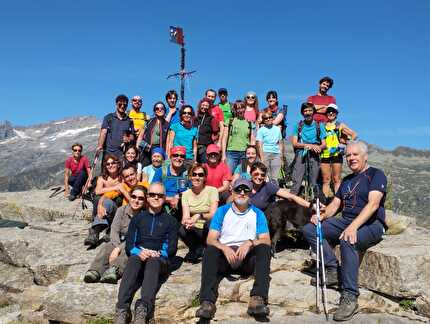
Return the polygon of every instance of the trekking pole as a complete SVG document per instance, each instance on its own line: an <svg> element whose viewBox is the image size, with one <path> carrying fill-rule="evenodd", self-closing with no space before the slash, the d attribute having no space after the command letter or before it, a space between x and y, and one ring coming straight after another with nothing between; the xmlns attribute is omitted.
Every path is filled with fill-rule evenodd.
<svg viewBox="0 0 430 324"><path fill-rule="evenodd" d="M82 207L82 209L86 209L87 207L84 201L84 197L87 191L89 186L92 181L93 174L95 169L98 162L100 151L97 151L94 158L93 162L90 169L90 173L88 176L88 178L83 188L82 187L80 204ZM75 209L72 219L74 219L78 208L79 204L78 204Z"/></svg>
<svg viewBox="0 0 430 324"><path fill-rule="evenodd" d="M326 285L325 266L324 262L323 241L323 235L321 225L320 213L319 188L318 186L315 186L314 191L316 199L316 211L317 223L316 228L317 250L317 271L316 300L317 298L316 305L316 309L319 314L319 259L321 256L322 280L322 300L324 312L327 320L328 320L328 316L326 296Z"/></svg>

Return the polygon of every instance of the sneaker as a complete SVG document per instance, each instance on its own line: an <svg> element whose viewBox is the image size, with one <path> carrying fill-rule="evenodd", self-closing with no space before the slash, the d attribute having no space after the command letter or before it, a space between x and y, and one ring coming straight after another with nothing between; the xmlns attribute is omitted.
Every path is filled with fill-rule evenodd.
<svg viewBox="0 0 430 324"><path fill-rule="evenodd" d="M98 271L94 270L88 270L85 274L84 278L84 282L87 283L95 283L99 281L100 279L100 275Z"/></svg>
<svg viewBox="0 0 430 324"><path fill-rule="evenodd" d="M339 286L338 273L337 269L327 268L326 271L326 277L325 275L326 283L326 287L334 287ZM316 281L317 283L316 277L313 277L311 280L311 284L312 286L316 286ZM320 285L324 284L323 283L322 273L321 275L320 273ZM316 272L315 270L315 274L316 276Z"/></svg>
<svg viewBox="0 0 430 324"><path fill-rule="evenodd" d="M216 307L214 303L207 301L203 301L200 306L200 307L196 312L196 317L197 317L209 320L213 318L215 314L216 310Z"/></svg>
<svg viewBox="0 0 430 324"><path fill-rule="evenodd" d="M98 243L99 239L99 232L97 232L92 228L90 228L89 231L88 237L85 239L84 244L85 245L91 247L96 247Z"/></svg>
<svg viewBox="0 0 430 324"><path fill-rule="evenodd" d="M264 316L268 316L270 312L269 308L266 304L263 297L259 296L251 296L248 307L247 313L251 316L260 316L260 317Z"/></svg>
<svg viewBox="0 0 430 324"><path fill-rule="evenodd" d="M114 266L112 266L106 270L101 277L100 280L101 283L105 283L116 284L118 281L118 267Z"/></svg>
<svg viewBox="0 0 430 324"><path fill-rule="evenodd" d="M333 320L338 321L347 321L352 318L354 314L358 313L358 309L357 296L354 295L348 292L344 291L341 296L340 299L339 306L336 311L333 317Z"/></svg>
<svg viewBox="0 0 430 324"><path fill-rule="evenodd" d="M73 201L78 197L72 194L71 193L68 197L69 202L70 201Z"/></svg>
<svg viewBox="0 0 430 324"><path fill-rule="evenodd" d="M133 324L146 324L147 322L148 308L146 304L141 300L137 300L135 304L135 308L134 315Z"/></svg>
<svg viewBox="0 0 430 324"><path fill-rule="evenodd" d="M129 309L116 309L115 316L114 314L113 324L129 324L131 320L131 313Z"/></svg>
<svg viewBox="0 0 430 324"><path fill-rule="evenodd" d="M195 250L191 250L185 255L184 260L184 262L194 264L198 263L201 257L197 251Z"/></svg>

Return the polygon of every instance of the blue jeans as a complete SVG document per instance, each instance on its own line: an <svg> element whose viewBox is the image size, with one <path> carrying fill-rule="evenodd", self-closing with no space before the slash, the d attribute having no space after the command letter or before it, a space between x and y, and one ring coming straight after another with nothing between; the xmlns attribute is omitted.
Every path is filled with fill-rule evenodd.
<svg viewBox="0 0 430 324"><path fill-rule="evenodd" d="M380 242L384 231L382 223L378 220L362 225L357 232L357 244L352 244L343 240L339 240L339 237L352 221L352 220L343 217L339 218L331 217L321 223L323 235L323 243L324 261L326 268L337 269L337 260L333 249L338 244L340 245L341 257L341 282L343 291L347 291L355 296L359 295L358 281L359 261L359 253ZM316 225L309 223L304 226L303 231L304 236L310 245L313 251L316 252Z"/></svg>
<svg viewBox="0 0 430 324"><path fill-rule="evenodd" d="M246 158L246 156L245 151L227 151L226 154L227 164L232 172L233 174L236 168L242 161L242 160Z"/></svg>
<svg viewBox="0 0 430 324"><path fill-rule="evenodd" d="M80 195L83 187L85 184L88 178L87 173L85 170L81 170L78 174L69 177L68 182L69 185L72 186L71 194L75 196L75 197Z"/></svg>

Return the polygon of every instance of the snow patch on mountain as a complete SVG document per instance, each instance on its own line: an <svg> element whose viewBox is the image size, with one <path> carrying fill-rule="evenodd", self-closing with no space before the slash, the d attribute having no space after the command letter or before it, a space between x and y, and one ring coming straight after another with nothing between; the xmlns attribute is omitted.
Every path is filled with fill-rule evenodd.
<svg viewBox="0 0 430 324"><path fill-rule="evenodd" d="M30 139L31 137L27 135L24 131L20 131L15 129L13 130L18 137L22 139Z"/></svg>

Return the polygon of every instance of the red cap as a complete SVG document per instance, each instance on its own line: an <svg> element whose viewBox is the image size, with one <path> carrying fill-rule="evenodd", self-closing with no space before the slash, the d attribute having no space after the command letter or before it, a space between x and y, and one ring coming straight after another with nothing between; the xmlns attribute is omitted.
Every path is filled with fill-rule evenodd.
<svg viewBox="0 0 430 324"><path fill-rule="evenodd" d="M206 154L217 153L219 154L220 153L220 149L218 145L214 144L209 144L211 145L208 145L206 152Z"/></svg>
<svg viewBox="0 0 430 324"><path fill-rule="evenodd" d="M170 155L176 154L180 153L178 154L186 155L186 148L182 146L176 146L170 149Z"/></svg>

